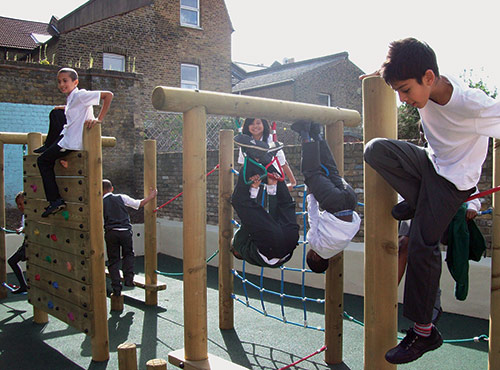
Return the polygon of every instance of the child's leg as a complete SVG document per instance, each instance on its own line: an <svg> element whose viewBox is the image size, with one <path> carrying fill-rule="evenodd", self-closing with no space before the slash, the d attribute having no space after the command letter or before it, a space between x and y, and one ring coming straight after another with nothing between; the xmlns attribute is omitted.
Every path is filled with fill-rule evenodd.
<svg viewBox="0 0 500 370"><path fill-rule="evenodd" d="M58 142L61 137L61 133L65 124L67 123L64 109L53 109L49 115L49 128L46 139L44 145L48 148L53 144Z"/></svg>
<svg viewBox="0 0 500 370"><path fill-rule="evenodd" d="M122 257L122 269L124 277L124 284L127 286L133 286L134 276L134 263L135 259L134 255L133 244L132 231L121 231L122 237L121 235Z"/></svg>
<svg viewBox="0 0 500 370"><path fill-rule="evenodd" d="M319 141L320 161L323 166L328 170L328 176L333 184L337 186L342 186L343 180L339 173L336 162L326 141L322 140L323 141Z"/></svg>
<svg viewBox="0 0 500 370"><path fill-rule="evenodd" d="M20 289L22 289L22 291L26 291L27 285L22 271L19 265L17 264L21 261L26 261L25 248L26 246L24 242L23 242L22 246L8 259L8 263L11 268L13 271L20 284Z"/></svg>
<svg viewBox="0 0 500 370"><path fill-rule="evenodd" d="M330 177L327 177L325 172L321 167L320 145L325 145L328 150L325 142L321 141L319 142L311 142L302 144L302 163L301 167L305 178L305 182L309 190L315 197L321 207L330 213L333 213L344 210L351 210L355 209L357 202L357 198L353 189L339 176L336 167L333 167L334 161L330 153L330 158L326 157L327 163L330 168ZM334 170L337 174L337 177L332 173ZM334 178L335 182L331 180Z"/></svg>
<svg viewBox="0 0 500 370"><path fill-rule="evenodd" d="M277 220L281 230L280 236L281 238L277 243L280 249L279 253L282 257L292 252L296 248L299 237L299 226L297 222L296 209L296 204L294 200L291 196L285 183L283 182L278 182L277 186L276 203L276 210Z"/></svg>
<svg viewBox="0 0 500 370"><path fill-rule="evenodd" d="M105 235L106 247L108 259L108 269L110 276L111 280L111 284L113 291L116 295L120 294L122 288L121 283L121 279L119 270L120 262L120 240L119 235L120 231L110 230L112 231L106 231Z"/></svg>
<svg viewBox="0 0 500 370"><path fill-rule="evenodd" d="M38 157L37 162L39 168L43 183L46 197L48 201L52 202L56 200L61 198L58 187L55 177L54 165L56 160L65 156L71 152L70 150L61 151L61 148L56 144L54 144L46 150Z"/></svg>

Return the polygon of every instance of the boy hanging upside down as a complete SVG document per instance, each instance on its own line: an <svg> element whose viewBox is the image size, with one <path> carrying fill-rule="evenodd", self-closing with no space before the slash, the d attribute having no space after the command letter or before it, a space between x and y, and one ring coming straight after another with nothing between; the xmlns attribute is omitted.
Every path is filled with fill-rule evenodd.
<svg viewBox="0 0 500 370"><path fill-rule="evenodd" d="M243 259L252 264L259 266L276 268L290 260L299 240L299 227L296 221L295 203L288 190L287 186L281 179L274 166L269 166L266 182L267 192L269 196L269 214L258 200L262 169L250 161L247 161L246 170L242 169L239 174L238 181L232 196L231 202L241 221L241 226L234 236L232 243L232 252L236 258ZM249 135L242 134L235 137L235 141L249 158L265 166L272 162L272 158L268 144L261 141L255 141ZM277 146L272 151L282 148Z"/></svg>
<svg viewBox="0 0 500 370"><path fill-rule="evenodd" d="M354 210L357 204L357 198L355 192L339 174L336 163L326 142L321 135L321 125L305 121L297 121L291 126L292 130L298 132L302 140L302 159L301 170L304 176L306 184L310 193L307 197L308 211L308 217L310 228L307 234L308 245L312 248L307 252L307 264L313 272L321 273L327 270L330 258L344 250L360 228L360 217Z"/></svg>

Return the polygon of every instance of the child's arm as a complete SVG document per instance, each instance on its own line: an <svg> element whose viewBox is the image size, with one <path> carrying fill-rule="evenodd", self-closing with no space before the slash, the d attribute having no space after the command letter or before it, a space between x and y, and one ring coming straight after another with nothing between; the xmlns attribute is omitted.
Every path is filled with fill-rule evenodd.
<svg viewBox="0 0 500 370"><path fill-rule="evenodd" d="M148 196L141 200L139 207L140 208L144 207L146 204L156 197L157 193L157 189L150 188L150 192Z"/></svg>
<svg viewBox="0 0 500 370"><path fill-rule="evenodd" d="M85 123L88 129L92 128L95 124L101 124L103 121L108 111L111 104L111 102L113 98L113 93L108 91L102 91L101 94L101 99L103 102L103 104L96 120L87 120Z"/></svg>
<svg viewBox="0 0 500 370"><path fill-rule="evenodd" d="M290 182L287 186L290 192L293 188L293 187L297 185L296 179L291 169L288 164L289 163L287 163L283 165L282 168L286 176L289 178Z"/></svg>
<svg viewBox="0 0 500 370"><path fill-rule="evenodd" d="M54 109L63 110L65 110L65 107L67 106L63 105L57 105L59 106L55 106Z"/></svg>

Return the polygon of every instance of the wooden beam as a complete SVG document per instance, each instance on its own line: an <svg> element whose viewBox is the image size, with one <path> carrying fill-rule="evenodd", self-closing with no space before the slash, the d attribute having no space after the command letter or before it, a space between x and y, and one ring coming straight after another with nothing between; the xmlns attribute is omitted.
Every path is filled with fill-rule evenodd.
<svg viewBox="0 0 500 370"><path fill-rule="evenodd" d="M292 121L304 119L320 122L326 126L343 120L345 126L358 126L361 120L359 112L353 110L302 103L271 99L215 92L184 89L172 87L159 86L154 89L152 96L152 102L154 107L159 110L175 112L186 112L197 106L204 106L208 114L213 114L244 117L258 117L284 121Z"/></svg>

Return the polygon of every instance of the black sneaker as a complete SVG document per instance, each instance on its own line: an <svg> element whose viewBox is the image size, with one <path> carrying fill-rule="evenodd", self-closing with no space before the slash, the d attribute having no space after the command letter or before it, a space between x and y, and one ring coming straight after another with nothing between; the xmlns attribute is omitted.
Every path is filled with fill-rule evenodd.
<svg viewBox="0 0 500 370"><path fill-rule="evenodd" d="M22 294L27 292L27 286L22 286L12 291L12 294Z"/></svg>
<svg viewBox="0 0 500 370"><path fill-rule="evenodd" d="M407 201L401 201L401 202L394 206L392 209L391 213L393 217L397 220L403 221L404 220L408 220L413 218L415 213L415 209L411 207Z"/></svg>
<svg viewBox="0 0 500 370"><path fill-rule="evenodd" d="M121 296L121 290L115 289L113 289L112 294L112 296L116 296L117 297Z"/></svg>
<svg viewBox="0 0 500 370"><path fill-rule="evenodd" d="M62 198L60 198L55 201L52 201L42 214L41 217L47 217L51 214L54 214L58 212L66 207L66 204Z"/></svg>
<svg viewBox="0 0 500 370"><path fill-rule="evenodd" d="M44 145L42 145L42 146L33 150L34 153L39 154L43 153L44 152L49 148Z"/></svg>
<svg viewBox="0 0 500 370"><path fill-rule="evenodd" d="M135 287L135 285L133 281L134 280L130 281L126 280L128 281L124 281L124 286L127 287L133 287L131 288Z"/></svg>
<svg viewBox="0 0 500 370"><path fill-rule="evenodd" d="M402 364L414 361L419 358L425 353L439 348L444 343L441 335L435 326L433 326L429 337L423 337L416 334L412 327L409 329L404 339L395 347L389 350L385 355L386 360L390 363L395 364Z"/></svg>

